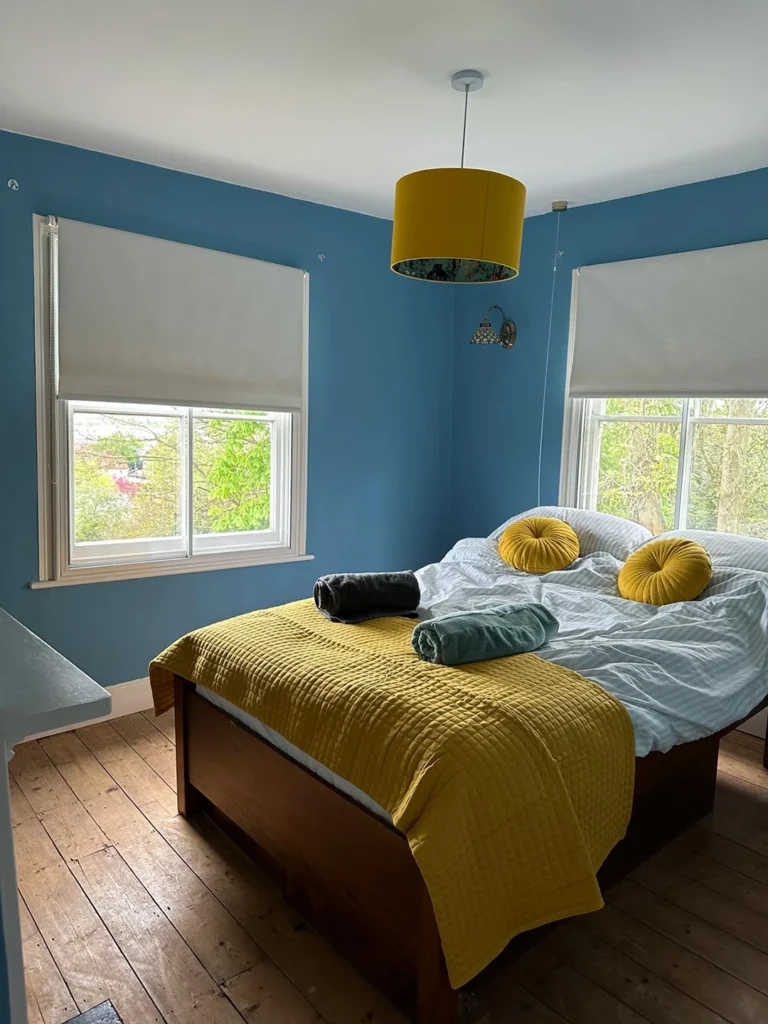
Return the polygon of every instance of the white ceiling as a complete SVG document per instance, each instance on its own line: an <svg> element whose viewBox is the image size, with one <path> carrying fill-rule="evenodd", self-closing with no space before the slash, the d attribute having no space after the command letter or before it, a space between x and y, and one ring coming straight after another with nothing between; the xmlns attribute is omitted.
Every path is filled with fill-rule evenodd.
<svg viewBox="0 0 768 1024"><path fill-rule="evenodd" d="M467 164L494 168L523 179L529 190L528 213L545 211L553 199L590 202L768 165L768 0L205 0L0 0L0 127L347 208L390 217L395 179L412 169L458 162L463 98L449 87L449 72L476 66L489 74L484 89L470 97Z"/></svg>

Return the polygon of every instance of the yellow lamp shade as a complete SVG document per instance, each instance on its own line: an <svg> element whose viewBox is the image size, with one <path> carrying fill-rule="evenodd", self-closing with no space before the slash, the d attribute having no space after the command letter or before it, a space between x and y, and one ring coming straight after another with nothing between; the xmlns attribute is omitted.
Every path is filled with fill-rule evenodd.
<svg viewBox="0 0 768 1024"><path fill-rule="evenodd" d="M508 280L517 276L519 268L526 190L520 181L497 172L468 168L451 167L420 170L402 177L396 184L391 266L396 273L418 279L451 283L486 283Z"/></svg>

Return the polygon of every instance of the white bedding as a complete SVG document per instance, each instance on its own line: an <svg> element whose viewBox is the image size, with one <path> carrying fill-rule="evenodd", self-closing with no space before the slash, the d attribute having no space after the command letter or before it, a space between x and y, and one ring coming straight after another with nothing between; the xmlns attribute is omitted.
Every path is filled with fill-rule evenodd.
<svg viewBox="0 0 768 1024"><path fill-rule="evenodd" d="M768 693L768 573L718 568L700 599L657 607L620 598L616 580L622 563L603 551L580 558L567 570L536 576L516 571L499 557L495 543L485 539L459 540L443 560L417 571L422 593L422 617L428 618L459 610L479 609L507 602L536 601L548 607L560 622L559 635L536 654L573 669L611 692L625 705L634 725L637 756L710 735L749 713Z"/></svg>

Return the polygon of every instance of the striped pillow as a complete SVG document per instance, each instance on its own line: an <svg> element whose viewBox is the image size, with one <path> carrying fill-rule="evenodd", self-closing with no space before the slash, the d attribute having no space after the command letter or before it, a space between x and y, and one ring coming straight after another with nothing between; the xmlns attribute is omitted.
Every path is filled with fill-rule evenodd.
<svg viewBox="0 0 768 1024"><path fill-rule="evenodd" d="M697 542L708 551L714 568L733 568L768 573L768 540L741 536L718 531L688 530L673 530L660 535L657 539L671 537L680 537Z"/></svg>
<svg viewBox="0 0 768 1024"><path fill-rule="evenodd" d="M600 551L607 552L623 562L640 546L653 538L651 531L637 523L608 514L590 510L555 506L540 506L522 512L506 521L491 534L488 539L496 543L508 525L527 517L537 516L561 519L571 526L579 538L580 555L586 555Z"/></svg>

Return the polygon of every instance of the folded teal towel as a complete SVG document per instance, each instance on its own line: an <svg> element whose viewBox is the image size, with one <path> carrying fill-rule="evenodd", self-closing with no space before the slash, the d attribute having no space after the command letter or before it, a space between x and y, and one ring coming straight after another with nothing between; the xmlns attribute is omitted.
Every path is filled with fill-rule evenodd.
<svg viewBox="0 0 768 1024"><path fill-rule="evenodd" d="M419 623L414 629L411 642L413 648L422 659L437 664L456 665L498 658L536 650L555 636L558 630L558 621L543 605L534 603L504 605L471 612L458 612Z"/></svg>

